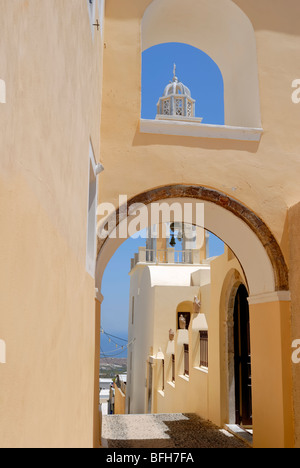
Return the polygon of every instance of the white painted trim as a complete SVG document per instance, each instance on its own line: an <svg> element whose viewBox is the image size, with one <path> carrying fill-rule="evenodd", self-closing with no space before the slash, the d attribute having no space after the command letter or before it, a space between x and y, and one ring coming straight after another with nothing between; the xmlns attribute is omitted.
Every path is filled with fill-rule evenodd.
<svg viewBox="0 0 300 468"><path fill-rule="evenodd" d="M161 115L157 115L155 120L162 121L169 121L173 122L174 121L194 123L200 124L203 120L203 118L190 117L186 116Z"/></svg>
<svg viewBox="0 0 300 468"><path fill-rule="evenodd" d="M103 38L104 31L104 27L105 9L105 0L99 0L98 5L99 14L100 30L101 34L101 38Z"/></svg>
<svg viewBox="0 0 300 468"><path fill-rule="evenodd" d="M205 374L208 374L208 367L203 367L205 366L200 367L196 367L198 366L194 367L194 369L201 372Z"/></svg>
<svg viewBox="0 0 300 468"><path fill-rule="evenodd" d="M6 364L6 344L4 340L0 339L0 364Z"/></svg>
<svg viewBox="0 0 300 468"><path fill-rule="evenodd" d="M87 5L89 14L90 24L92 35L93 40L94 38L94 27L93 25L95 21L96 15L96 0L92 0L92 3L90 3L90 0L87 0Z"/></svg>
<svg viewBox="0 0 300 468"><path fill-rule="evenodd" d="M291 295L290 291L279 291L277 292L273 292L254 296L250 296L248 299L249 304L252 305L268 303L279 302L290 302L291 300Z"/></svg>
<svg viewBox="0 0 300 468"><path fill-rule="evenodd" d="M184 136L201 138L224 139L246 141L260 141L263 132L263 128L254 128L236 127L221 125L204 124L196 122L188 122L164 120L154 120L140 119L140 132L148 134L158 134L178 136Z"/></svg>
<svg viewBox="0 0 300 468"><path fill-rule="evenodd" d="M98 193L97 165L93 148L92 142L90 140L89 151L89 174L88 197L88 203L87 210L88 214L87 219L87 234L86 257L86 271L95 279L96 256L97 252L97 215ZM91 200L91 196L93 196L92 204L90 205Z"/></svg>
<svg viewBox="0 0 300 468"><path fill-rule="evenodd" d="M190 378L188 376L181 374L177 376L187 382L191 381L190 380Z"/></svg>
<svg viewBox="0 0 300 468"><path fill-rule="evenodd" d="M2 79L0 79L0 104L6 104L6 84L4 80Z"/></svg>

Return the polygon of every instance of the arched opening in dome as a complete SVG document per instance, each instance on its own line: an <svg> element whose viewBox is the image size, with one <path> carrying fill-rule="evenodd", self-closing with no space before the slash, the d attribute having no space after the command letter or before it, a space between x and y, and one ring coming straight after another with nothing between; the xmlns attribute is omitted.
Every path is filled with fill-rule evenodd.
<svg viewBox="0 0 300 468"><path fill-rule="evenodd" d="M195 117L203 118L203 123L208 124L224 125L224 87L223 78L220 69L212 59L205 53L199 49L190 45L181 43L164 43L149 48L142 53L142 106L141 115L143 119L155 119L157 112L157 104L159 99L164 95L164 91L169 84L170 87L166 95L172 94L174 91L171 85L173 76L174 63L176 63L176 72L179 82L175 88L178 95L188 94L196 101L195 106Z"/></svg>

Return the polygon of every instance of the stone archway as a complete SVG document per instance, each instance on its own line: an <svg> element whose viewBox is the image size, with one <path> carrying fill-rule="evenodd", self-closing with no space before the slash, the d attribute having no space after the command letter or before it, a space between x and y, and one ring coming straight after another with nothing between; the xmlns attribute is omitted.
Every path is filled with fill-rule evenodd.
<svg viewBox="0 0 300 468"><path fill-rule="evenodd" d="M177 199L206 202L220 208L218 214L222 212L226 216L232 214L236 219L241 221L241 225L247 226L252 232L260 243L270 262L272 273L274 281L274 288L263 292L284 291L289 291L288 269L279 245L270 230L263 221L253 212L247 207L240 202L219 191L201 186L191 185L169 185L171 186L162 187L145 192L138 195L129 200L126 206L121 206L104 221L109 224L110 218L115 218L117 227L125 217L130 217L130 208L135 205L141 204L148 206L153 203ZM109 238L98 241L98 259L99 259L111 240ZM222 236L222 232L215 232L218 230L216 226L211 229L207 226L200 226L206 228L218 236L226 243L227 239ZM240 261L245 269L244 263L238 254L234 244L229 242L228 245ZM123 241L119 243L115 242L115 251ZM228 217L227 222L230 222L232 218Z"/></svg>
<svg viewBox="0 0 300 468"><path fill-rule="evenodd" d="M251 339L253 374L253 399L254 445L258 447L291 447L294 443L292 397L292 380L289 337L290 333L290 302L288 269L279 245L271 232L262 219L240 202L217 190L195 185L172 185L158 188L137 195L106 218L104 223L109 225L109 219L114 219L116 224L114 231L120 227L125 220L132 218L132 207L142 205L149 209L153 204L159 202L173 203L174 201L195 203L202 202L206 210L205 222L202 226L221 238L230 248L240 262L248 282L251 330ZM113 239L109 238L99 240L96 273L96 284L100 293L102 276L108 262L117 249L127 239ZM150 225L147 221L144 227Z"/></svg>

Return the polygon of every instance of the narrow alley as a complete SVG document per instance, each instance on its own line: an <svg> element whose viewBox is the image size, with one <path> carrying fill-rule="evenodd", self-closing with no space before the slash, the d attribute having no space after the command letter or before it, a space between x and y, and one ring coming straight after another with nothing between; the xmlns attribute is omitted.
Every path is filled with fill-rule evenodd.
<svg viewBox="0 0 300 468"><path fill-rule="evenodd" d="M178 448L250 448L250 445L235 437L228 431L221 429L193 414L151 414L147 415L104 416L102 428L102 444L104 448Z"/></svg>

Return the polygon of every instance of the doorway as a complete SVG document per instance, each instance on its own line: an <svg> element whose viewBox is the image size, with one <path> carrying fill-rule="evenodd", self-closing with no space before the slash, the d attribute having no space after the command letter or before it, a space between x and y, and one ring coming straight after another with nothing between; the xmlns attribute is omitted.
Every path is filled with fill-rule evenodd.
<svg viewBox="0 0 300 468"><path fill-rule="evenodd" d="M148 390L147 399L148 405L147 403L148 414L151 414L152 412L152 394L153 376L153 370L152 363L149 362L148 365L149 366L148 369L149 372L148 377Z"/></svg>
<svg viewBox="0 0 300 468"><path fill-rule="evenodd" d="M235 298L234 313L234 351L235 373L235 406L236 424L248 427L252 425L252 392L251 369L250 327L248 296L247 288L243 285L241 285L238 290Z"/></svg>

